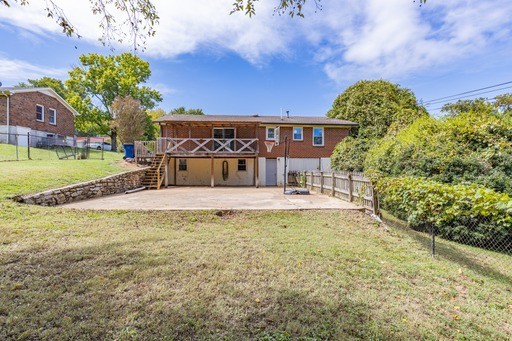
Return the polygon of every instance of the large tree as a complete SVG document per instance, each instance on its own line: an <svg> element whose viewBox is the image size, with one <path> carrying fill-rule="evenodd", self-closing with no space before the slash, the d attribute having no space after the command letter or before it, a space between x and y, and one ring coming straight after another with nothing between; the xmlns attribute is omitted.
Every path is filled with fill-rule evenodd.
<svg viewBox="0 0 512 341"><path fill-rule="evenodd" d="M345 139L337 145L331 157L333 168L339 170L354 170L359 171L363 170L363 162L367 153L376 142L388 133L396 132L409 125L417 118L428 115L425 109L417 103L415 96L410 90L383 80L374 80L372 81L360 81L349 87L334 100L332 109L328 113L329 117L348 120L358 123L359 127L352 132L353 138Z"/></svg>
<svg viewBox="0 0 512 341"><path fill-rule="evenodd" d="M170 111L169 114L172 115L204 115L204 114L203 110L199 108L197 109L186 109L186 108L182 106L182 107L175 108Z"/></svg>
<svg viewBox="0 0 512 341"><path fill-rule="evenodd" d="M139 101L144 109L150 109L155 107L156 103L162 100L161 94L157 90L141 85L147 81L151 74L149 63L130 53L124 53L119 55L104 56L97 54L89 54L80 56L80 65L68 72L70 77L66 82L68 93L67 100L80 114L76 120L77 129L84 131L91 131L102 134L107 134L111 137L113 151L117 150L117 131L111 128L113 116L111 107L116 97L124 97L128 96Z"/></svg>
<svg viewBox="0 0 512 341"><path fill-rule="evenodd" d="M67 96L67 90L62 80L57 79L49 77L43 77L39 79L27 79L27 83L23 82L18 83L15 87L28 88L33 87L38 88L42 88L47 87L51 88L65 100Z"/></svg>

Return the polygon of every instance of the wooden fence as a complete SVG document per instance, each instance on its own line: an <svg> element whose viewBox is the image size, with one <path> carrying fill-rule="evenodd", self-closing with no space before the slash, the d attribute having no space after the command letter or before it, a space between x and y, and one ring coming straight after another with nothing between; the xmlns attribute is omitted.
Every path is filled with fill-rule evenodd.
<svg viewBox="0 0 512 341"><path fill-rule="evenodd" d="M353 202L365 208L366 211L379 216L379 205L377 193L370 180L363 173L347 172L336 172L332 173L318 172L307 172L302 172L302 183L308 189L333 196L349 202Z"/></svg>

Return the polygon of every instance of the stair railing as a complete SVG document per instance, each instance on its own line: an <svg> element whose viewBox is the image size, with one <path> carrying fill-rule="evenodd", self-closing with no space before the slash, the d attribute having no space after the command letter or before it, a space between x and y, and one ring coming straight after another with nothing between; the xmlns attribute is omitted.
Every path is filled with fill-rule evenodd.
<svg viewBox="0 0 512 341"><path fill-rule="evenodd" d="M157 175L157 189L160 189L163 178L162 176L161 178L161 168L166 158L164 155L161 160L158 166L156 171Z"/></svg>

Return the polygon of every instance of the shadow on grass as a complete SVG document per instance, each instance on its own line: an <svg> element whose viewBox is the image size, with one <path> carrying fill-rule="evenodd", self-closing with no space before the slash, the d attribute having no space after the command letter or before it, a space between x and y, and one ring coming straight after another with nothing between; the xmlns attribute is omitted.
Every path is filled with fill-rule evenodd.
<svg viewBox="0 0 512 341"><path fill-rule="evenodd" d="M508 285L512 285L512 278L509 274L501 272L493 267L486 266L478 262L473 258L468 257L465 253L467 250L463 251L455 245L451 245L451 243L456 243L437 238L436 239L436 255L455 263L462 267L466 267L479 274L485 276L490 277ZM401 230L409 237L421 244L423 248L431 252L432 245L431 242L431 238L428 234L416 231L408 227L406 223L396 219L383 218L383 221L388 225ZM510 256L486 250L481 250L482 253L493 253L497 256L492 258L496 259L502 257L503 260L501 265L503 269L508 269L510 265L508 263L512 258ZM474 257L479 258L478 250L475 246ZM471 248L468 246L463 246L466 248Z"/></svg>
<svg viewBox="0 0 512 341"><path fill-rule="evenodd" d="M328 297L314 298L301 288L291 288L282 282L266 287L261 283L247 282L247 291L237 292L226 291L222 288L204 289L207 281L219 273L217 268L202 264L181 264L177 253L153 252L151 247L160 241L156 237L129 242L103 243L93 246L70 246L60 249L54 246L32 248L0 255L0 339L157 339L161 338L180 339L209 339L213 338L282 340L302 338L325 339L361 338L393 338L394 334L388 330L381 329L379 321L373 321L370 307L363 302L355 302L348 297L335 299ZM250 292L258 290L264 287L265 297L258 303ZM235 282L241 278L228 278L227 283ZM272 282L272 273L268 273L267 282ZM206 278L199 283L195 277Z"/></svg>

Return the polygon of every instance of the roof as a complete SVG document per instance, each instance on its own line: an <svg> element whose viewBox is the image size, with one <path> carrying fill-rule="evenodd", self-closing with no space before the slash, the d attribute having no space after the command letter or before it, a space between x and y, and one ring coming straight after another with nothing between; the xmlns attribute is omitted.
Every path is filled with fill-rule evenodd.
<svg viewBox="0 0 512 341"><path fill-rule="evenodd" d="M11 95L21 93L39 92L54 98L56 99L76 116L80 114L67 102L58 94L51 88L48 87L44 88L28 88L6 87L0 87L0 95Z"/></svg>
<svg viewBox="0 0 512 341"><path fill-rule="evenodd" d="M263 116L255 115L251 116L243 115L166 115L154 121L160 123L168 122L199 123L226 123L230 122L237 123L253 123L277 125L311 125L334 126L357 126L358 124L350 121L325 117L305 116L286 117L281 118L281 116Z"/></svg>

